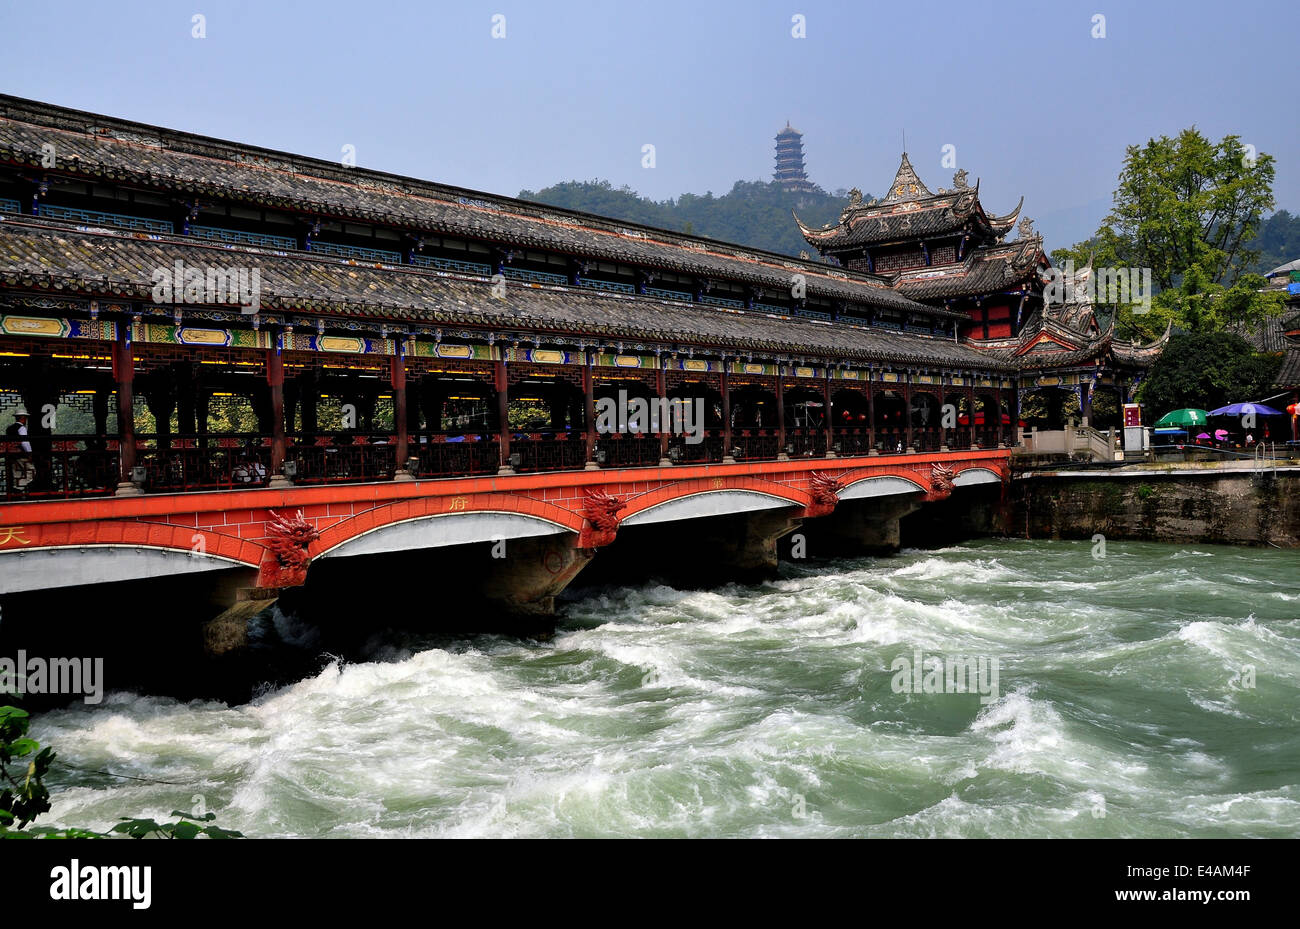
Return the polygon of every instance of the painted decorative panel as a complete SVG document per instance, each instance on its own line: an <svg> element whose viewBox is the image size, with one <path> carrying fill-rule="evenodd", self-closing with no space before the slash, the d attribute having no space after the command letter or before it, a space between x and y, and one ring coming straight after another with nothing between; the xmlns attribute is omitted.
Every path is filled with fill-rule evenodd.
<svg viewBox="0 0 1300 929"><path fill-rule="evenodd" d="M261 330L231 330L137 321L131 324L132 339L136 342L158 344L216 346L256 349L272 348L272 334Z"/></svg>

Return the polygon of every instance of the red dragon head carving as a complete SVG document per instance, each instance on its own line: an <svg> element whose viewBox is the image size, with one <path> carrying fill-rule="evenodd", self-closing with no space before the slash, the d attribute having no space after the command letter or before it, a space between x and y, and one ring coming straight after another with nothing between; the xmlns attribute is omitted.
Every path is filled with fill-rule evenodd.
<svg viewBox="0 0 1300 929"><path fill-rule="evenodd" d="M604 532L610 532L617 529L619 522L618 512L627 506L626 502L622 501L617 497L602 491L593 489L586 489L583 514L597 530Z"/></svg>
<svg viewBox="0 0 1300 929"><path fill-rule="evenodd" d="M301 509L290 518L271 511L267 522L267 536L266 545L276 562L272 565L264 566L261 586L294 586L304 583L310 560L307 548L320 537L319 531L305 519Z"/></svg>
<svg viewBox="0 0 1300 929"><path fill-rule="evenodd" d="M844 487L843 483L836 478L823 472L813 470L809 477L810 492L815 503L822 506L834 506L838 501L838 494Z"/></svg>
<svg viewBox="0 0 1300 929"><path fill-rule="evenodd" d="M588 488L584 494L585 499L582 512L588 523L580 532L579 547L586 549L593 549L613 542L620 519L618 512L627 507L627 503L606 492Z"/></svg>
<svg viewBox="0 0 1300 929"><path fill-rule="evenodd" d="M925 499L929 501L936 501L945 499L950 496L954 488L954 470L941 464L933 464L930 477L931 489Z"/></svg>

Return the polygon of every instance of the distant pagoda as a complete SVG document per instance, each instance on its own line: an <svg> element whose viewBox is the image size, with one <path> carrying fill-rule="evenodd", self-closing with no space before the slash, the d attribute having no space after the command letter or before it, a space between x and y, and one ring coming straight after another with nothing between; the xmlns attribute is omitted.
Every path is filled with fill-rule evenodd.
<svg viewBox="0 0 1300 929"><path fill-rule="evenodd" d="M816 186L809 180L805 169L802 138L802 134L787 122L786 127L776 135L776 168L774 179L785 191L812 192Z"/></svg>

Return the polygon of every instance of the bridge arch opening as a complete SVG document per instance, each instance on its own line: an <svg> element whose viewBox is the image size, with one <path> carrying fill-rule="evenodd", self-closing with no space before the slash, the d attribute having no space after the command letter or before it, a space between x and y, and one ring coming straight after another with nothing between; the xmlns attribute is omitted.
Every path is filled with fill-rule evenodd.
<svg viewBox="0 0 1300 929"><path fill-rule="evenodd" d="M957 487L987 484L999 484L1003 482L1002 476L994 470L978 467L973 467L962 470L953 479L953 485Z"/></svg>
<svg viewBox="0 0 1300 929"><path fill-rule="evenodd" d="M621 520L619 528L640 526L656 523L706 517L721 516L797 506L802 506L802 502L770 492L754 489L721 489L695 491L671 498L634 511Z"/></svg>
<svg viewBox="0 0 1300 929"><path fill-rule="evenodd" d="M838 493L841 501L918 493L924 493L927 489L916 481L897 475L874 475L854 480Z"/></svg>
<svg viewBox="0 0 1300 929"><path fill-rule="evenodd" d="M0 552L0 595L30 591L172 577L181 575L255 567L231 558L196 551L137 545L92 544L81 546L65 546Z"/></svg>
<svg viewBox="0 0 1300 929"><path fill-rule="evenodd" d="M316 558L336 558L445 547L561 534L573 532L572 528L550 520L528 514L499 511L469 511L425 515L386 524L347 538L318 554Z"/></svg>

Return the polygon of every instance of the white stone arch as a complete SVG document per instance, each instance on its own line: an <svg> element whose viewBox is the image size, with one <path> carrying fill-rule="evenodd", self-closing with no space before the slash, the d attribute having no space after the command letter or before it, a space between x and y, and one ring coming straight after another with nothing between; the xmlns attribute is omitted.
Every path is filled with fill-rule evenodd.
<svg viewBox="0 0 1300 929"><path fill-rule="evenodd" d="M379 526L344 540L315 558L344 557L487 542L509 539L555 535L573 531L570 527L536 516L512 512L487 510L424 515Z"/></svg>
<svg viewBox="0 0 1300 929"><path fill-rule="evenodd" d="M0 551L0 595L26 591L130 581L239 568L248 569L252 567L240 561L207 553L142 545L89 544L74 546L58 546Z"/></svg>
<svg viewBox="0 0 1300 929"><path fill-rule="evenodd" d="M920 492L925 493L927 489L915 481L896 475L876 475L857 480L850 484L839 493L840 500L864 499Z"/></svg>
<svg viewBox="0 0 1300 929"><path fill-rule="evenodd" d="M803 505L799 502L770 493L755 490L733 488L700 491L669 499L633 513L621 520L620 527L632 526L696 518L727 515Z"/></svg>
<svg viewBox="0 0 1300 929"><path fill-rule="evenodd" d="M959 472L953 479L954 487L970 486L984 484L1002 483L1003 479L998 473L990 469L979 467L972 467Z"/></svg>

